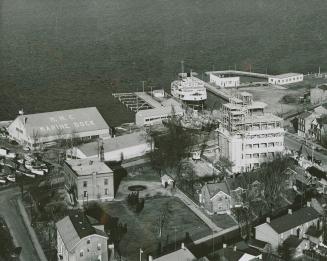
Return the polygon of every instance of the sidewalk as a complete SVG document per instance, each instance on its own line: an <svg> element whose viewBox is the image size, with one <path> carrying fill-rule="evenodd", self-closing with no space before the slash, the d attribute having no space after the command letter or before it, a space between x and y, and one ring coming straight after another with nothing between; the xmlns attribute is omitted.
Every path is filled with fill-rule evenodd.
<svg viewBox="0 0 327 261"><path fill-rule="evenodd" d="M320 145L320 144L310 141L312 140L305 139L305 138L289 132L286 132L285 134L294 138L294 139L301 140L303 142L307 145L311 147L314 146L315 149L319 148L320 150L326 152L327 154L327 149Z"/></svg>
<svg viewBox="0 0 327 261"><path fill-rule="evenodd" d="M22 217L25 225L29 233L32 240L32 242L38 255L40 260L43 261L47 261L47 259L40 244L36 234L30 223L30 221L27 214L22 202L20 198L18 198L17 201L19 210Z"/></svg>
<svg viewBox="0 0 327 261"><path fill-rule="evenodd" d="M212 231L218 232L223 230L223 229L219 227L208 217L202 212L201 208L188 197L181 191L177 188L176 189L176 193L173 195L178 198L188 207L207 225Z"/></svg>

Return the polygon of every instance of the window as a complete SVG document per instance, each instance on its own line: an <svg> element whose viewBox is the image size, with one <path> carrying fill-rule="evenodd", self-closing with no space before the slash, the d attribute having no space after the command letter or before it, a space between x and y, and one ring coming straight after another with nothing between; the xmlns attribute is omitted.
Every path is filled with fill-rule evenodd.
<svg viewBox="0 0 327 261"><path fill-rule="evenodd" d="M104 179L104 185L108 185L108 179Z"/></svg>
<svg viewBox="0 0 327 261"><path fill-rule="evenodd" d="M105 189L105 195L108 195L108 189Z"/></svg>
<svg viewBox="0 0 327 261"><path fill-rule="evenodd" d="M101 246L100 242L97 246L97 249L100 250L101 250Z"/></svg>
<svg viewBox="0 0 327 261"><path fill-rule="evenodd" d="M84 255L84 251L82 249L80 252L80 257L83 257Z"/></svg>
<svg viewBox="0 0 327 261"><path fill-rule="evenodd" d="M83 194L84 197L87 197L88 195L87 191L84 191Z"/></svg>
<svg viewBox="0 0 327 261"><path fill-rule="evenodd" d="M87 239L87 244L90 244L90 239Z"/></svg>
<svg viewBox="0 0 327 261"><path fill-rule="evenodd" d="M87 181L83 181L83 187L87 187Z"/></svg>

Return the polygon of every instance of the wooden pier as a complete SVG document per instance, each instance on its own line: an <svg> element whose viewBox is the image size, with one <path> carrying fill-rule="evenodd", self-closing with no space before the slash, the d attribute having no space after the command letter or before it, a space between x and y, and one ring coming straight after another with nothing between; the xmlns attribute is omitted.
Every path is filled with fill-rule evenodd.
<svg viewBox="0 0 327 261"><path fill-rule="evenodd" d="M112 95L116 98L130 110L134 112L138 112L140 110L144 110L156 108L158 105L162 106L158 102L152 99L148 94L141 92L133 92L129 93L113 93Z"/></svg>

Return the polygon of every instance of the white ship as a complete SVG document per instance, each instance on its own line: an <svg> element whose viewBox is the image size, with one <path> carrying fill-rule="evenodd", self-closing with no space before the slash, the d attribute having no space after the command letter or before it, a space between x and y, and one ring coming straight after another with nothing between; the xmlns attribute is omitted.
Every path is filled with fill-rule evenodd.
<svg viewBox="0 0 327 261"><path fill-rule="evenodd" d="M190 72L192 73L180 73L179 75L179 79L172 82L171 85L171 94L176 98L188 104L192 107L203 108L205 102L207 98L207 93L204 84L205 83L196 77L194 77L194 73Z"/></svg>

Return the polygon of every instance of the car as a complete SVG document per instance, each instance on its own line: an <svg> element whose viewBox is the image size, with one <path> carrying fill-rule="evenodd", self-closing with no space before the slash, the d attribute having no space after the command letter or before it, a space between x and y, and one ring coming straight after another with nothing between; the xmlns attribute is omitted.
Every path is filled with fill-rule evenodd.
<svg viewBox="0 0 327 261"><path fill-rule="evenodd" d="M15 175L10 174L10 175L7 176L7 180L11 182L15 182L16 180Z"/></svg>
<svg viewBox="0 0 327 261"><path fill-rule="evenodd" d="M2 177L0 177L0 185L3 185L7 183L7 182L6 178Z"/></svg>

